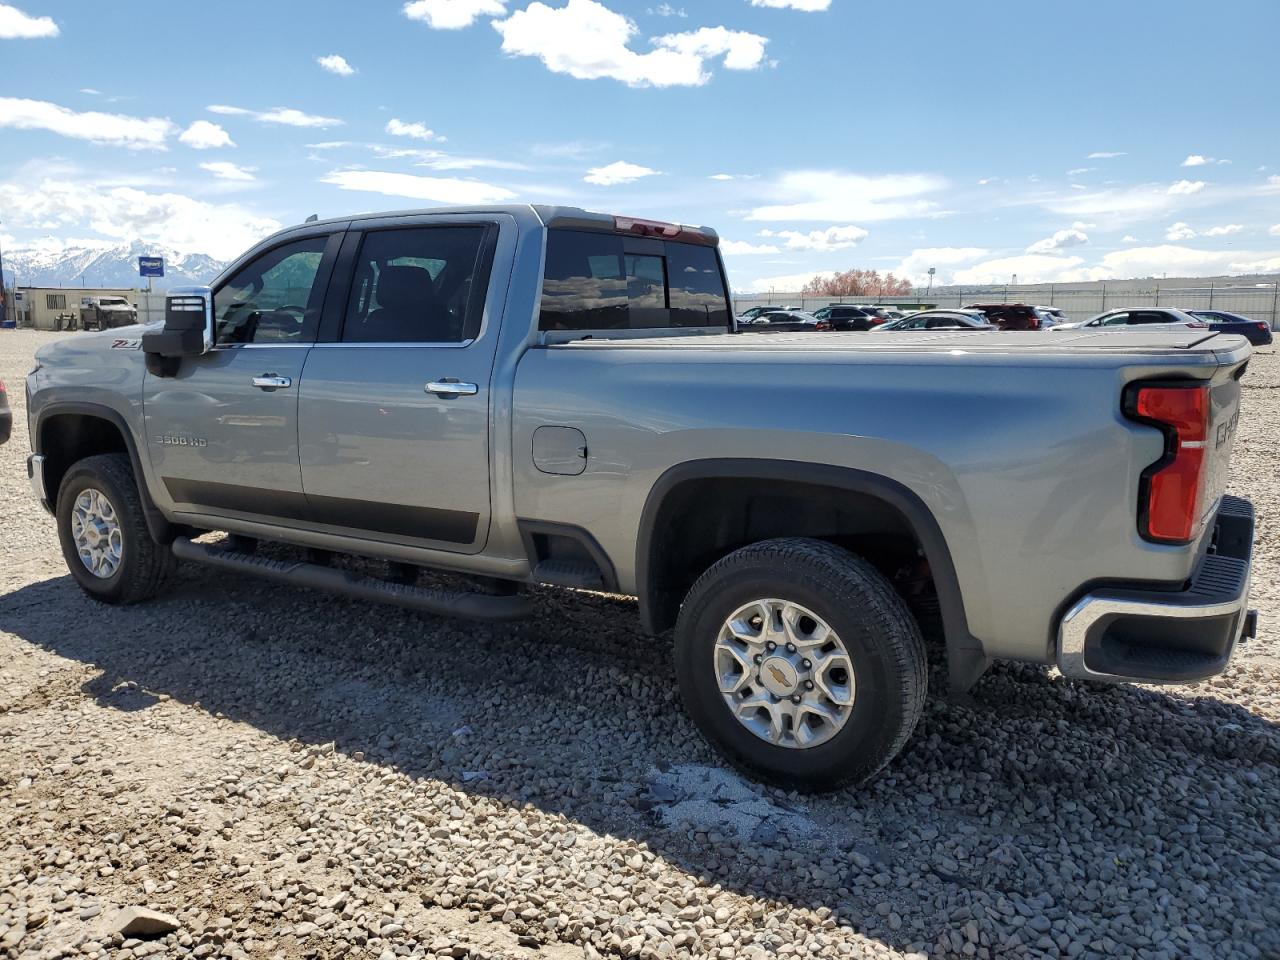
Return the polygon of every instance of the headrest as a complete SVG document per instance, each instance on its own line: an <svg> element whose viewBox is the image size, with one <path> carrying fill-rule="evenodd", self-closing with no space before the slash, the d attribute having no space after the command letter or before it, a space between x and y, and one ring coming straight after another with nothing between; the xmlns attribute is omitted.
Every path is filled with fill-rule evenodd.
<svg viewBox="0 0 1280 960"><path fill-rule="evenodd" d="M431 275L425 268L406 265L385 266L378 277L377 300L381 308L404 309L416 306L430 306L435 300L434 284Z"/></svg>

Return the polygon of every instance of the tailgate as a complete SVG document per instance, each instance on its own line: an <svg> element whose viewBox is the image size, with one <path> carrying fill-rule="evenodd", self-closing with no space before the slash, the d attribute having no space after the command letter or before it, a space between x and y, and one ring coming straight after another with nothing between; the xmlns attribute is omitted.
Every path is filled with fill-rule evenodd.
<svg viewBox="0 0 1280 960"><path fill-rule="evenodd" d="M1226 364L1217 371L1211 382L1210 393L1210 424L1206 444L1206 475L1204 501L1205 513L1201 519L1207 523L1226 489L1231 459L1240 416L1241 380L1248 360Z"/></svg>

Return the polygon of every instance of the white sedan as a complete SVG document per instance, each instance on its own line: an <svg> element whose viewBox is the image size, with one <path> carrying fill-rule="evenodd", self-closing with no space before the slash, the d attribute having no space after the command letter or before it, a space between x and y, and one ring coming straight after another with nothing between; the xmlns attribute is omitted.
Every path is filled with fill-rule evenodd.
<svg viewBox="0 0 1280 960"><path fill-rule="evenodd" d="M1107 311L1087 321L1057 324L1050 328L1051 332L1086 329L1095 330L1099 332L1129 330L1139 325L1145 331L1184 331L1188 329L1208 329L1208 323L1181 310L1170 308L1136 308Z"/></svg>

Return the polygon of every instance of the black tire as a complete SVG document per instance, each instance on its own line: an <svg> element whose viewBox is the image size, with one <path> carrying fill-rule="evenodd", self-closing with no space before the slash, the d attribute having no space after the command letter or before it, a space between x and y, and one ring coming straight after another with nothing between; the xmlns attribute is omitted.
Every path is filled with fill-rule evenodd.
<svg viewBox="0 0 1280 960"><path fill-rule="evenodd" d="M749 545L721 559L699 578L684 600L675 631L675 668L686 710L706 737L728 761L750 775L790 789L812 792L867 782L886 766L907 742L921 714L927 685L927 665L923 641L915 620L888 581L869 562L837 546L810 539L776 539ZM713 652L721 626L739 607L767 597L799 603L826 621L842 640L854 669L855 689L852 710L843 727L826 741L804 749L777 745L756 736L734 717L718 686Z"/></svg>
<svg viewBox="0 0 1280 960"><path fill-rule="evenodd" d="M138 603L153 597L175 567L176 561L169 548L155 542L146 525L141 498L129 459L124 453L112 453L88 457L73 464L62 480L58 493L56 515L58 534L64 557L71 575L89 596L104 603L125 605ZM85 489L96 489L104 495L114 509L120 529L122 542L119 565L111 576L103 578L92 573L80 559L72 532L72 513L76 499Z"/></svg>

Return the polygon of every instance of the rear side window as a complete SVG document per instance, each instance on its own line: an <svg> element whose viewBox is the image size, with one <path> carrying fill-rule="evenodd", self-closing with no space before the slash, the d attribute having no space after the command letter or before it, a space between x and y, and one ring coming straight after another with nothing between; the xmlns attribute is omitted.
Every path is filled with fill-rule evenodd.
<svg viewBox="0 0 1280 960"><path fill-rule="evenodd" d="M486 227L481 225L430 226L372 231L365 235L358 254L342 337L343 342L388 343L459 343L476 338L479 330L488 271Z"/></svg>
<svg viewBox="0 0 1280 960"><path fill-rule="evenodd" d="M729 326L729 302L718 258L713 248L668 241L640 240L611 234L556 229L548 232L540 323L541 330L594 330Z"/></svg>

